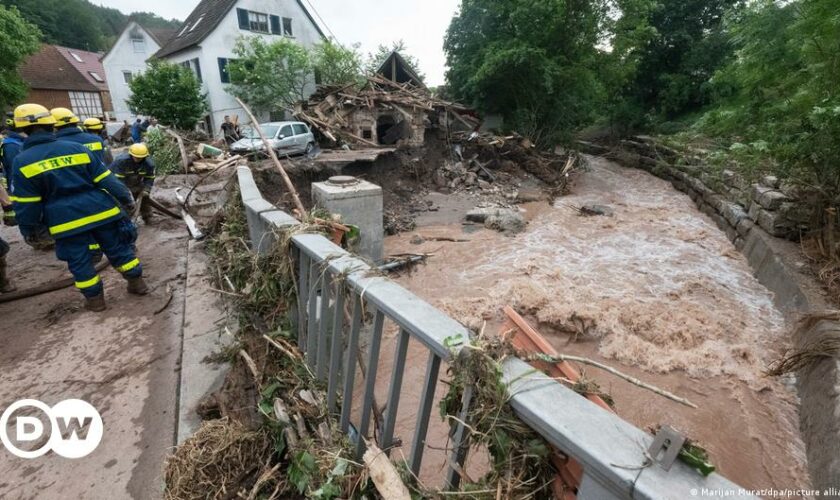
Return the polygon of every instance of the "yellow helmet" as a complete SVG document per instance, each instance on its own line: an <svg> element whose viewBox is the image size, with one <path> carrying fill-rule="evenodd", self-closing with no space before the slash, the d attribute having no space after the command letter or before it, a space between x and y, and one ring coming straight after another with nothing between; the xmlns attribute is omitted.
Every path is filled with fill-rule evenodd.
<svg viewBox="0 0 840 500"><path fill-rule="evenodd" d="M57 122L57 126L65 126L71 124L79 123L79 118L69 109L61 107L56 107L58 108L53 108L50 112Z"/></svg>
<svg viewBox="0 0 840 500"><path fill-rule="evenodd" d="M96 118L86 118L83 123L84 127L89 130L99 131L103 129L103 125L100 119Z"/></svg>
<svg viewBox="0 0 840 500"><path fill-rule="evenodd" d="M145 158L149 156L149 152L147 146L141 143L134 143L129 148L129 153L131 157L138 158Z"/></svg>
<svg viewBox="0 0 840 500"><path fill-rule="evenodd" d="M24 128L35 125L56 125L56 120L46 107L36 104L29 104L19 105L14 111L14 123L16 128Z"/></svg>

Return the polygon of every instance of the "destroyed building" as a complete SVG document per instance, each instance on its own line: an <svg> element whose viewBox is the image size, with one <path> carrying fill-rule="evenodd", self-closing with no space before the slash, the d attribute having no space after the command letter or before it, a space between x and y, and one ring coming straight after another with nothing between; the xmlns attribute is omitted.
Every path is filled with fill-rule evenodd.
<svg viewBox="0 0 840 500"><path fill-rule="evenodd" d="M297 118L307 122L329 140L336 142L355 143L373 147L394 145L412 147L422 146L425 142L426 131L435 128L451 131L470 131L476 129L481 123L473 111L461 105L435 98L406 60L395 51L380 66L376 74L368 78L367 83L359 89L353 85L337 86L321 86L307 101L299 104L295 112Z"/></svg>

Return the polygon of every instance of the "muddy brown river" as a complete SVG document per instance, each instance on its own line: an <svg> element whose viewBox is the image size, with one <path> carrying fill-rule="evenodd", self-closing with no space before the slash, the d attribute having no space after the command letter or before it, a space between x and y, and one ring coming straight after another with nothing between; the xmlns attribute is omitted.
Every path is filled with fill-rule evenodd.
<svg viewBox="0 0 840 500"><path fill-rule="evenodd" d="M784 319L772 302L772 294L755 279L746 261L708 217L698 211L689 197L673 189L670 184L641 171L624 168L602 159L591 158L589 170L577 175L571 193L553 203L523 205L529 223L527 231L513 238L483 229L467 234L458 218L447 223L440 218L412 233L386 239L386 253L421 252L435 254L425 265L396 280L471 328L492 331L501 323L501 309L508 304L528 318L560 352L589 356L697 403L698 410L682 406L593 369L584 371L615 399L617 413L642 429L668 423L703 445L721 474L747 488L808 488L804 446L798 434L797 398L791 381L766 378L762 370L790 344ZM608 205L616 212L613 217L581 217L573 207L588 203ZM413 235L458 237L470 241L457 243L428 241L416 246L410 242ZM426 360L421 350L412 350L410 371L422 376ZM422 475L428 477L441 472L433 457ZM405 441L410 442L410 432L403 432Z"/></svg>

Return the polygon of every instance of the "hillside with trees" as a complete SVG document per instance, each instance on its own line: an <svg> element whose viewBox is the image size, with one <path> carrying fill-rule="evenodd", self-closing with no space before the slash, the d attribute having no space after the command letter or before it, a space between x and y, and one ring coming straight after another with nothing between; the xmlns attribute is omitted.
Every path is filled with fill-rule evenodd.
<svg viewBox="0 0 840 500"><path fill-rule="evenodd" d="M608 130L617 138L634 133L661 134L676 142L700 141L715 151L720 162L742 169L748 177L773 174L824 193L823 202L837 204L840 191L840 83L840 13L836 0L593 0L465 0L451 24L444 44L448 62L448 93L486 113L502 115L506 128L532 136L542 147L571 142L582 129Z"/></svg>
<svg viewBox="0 0 840 500"><path fill-rule="evenodd" d="M176 19L167 20L148 12L137 12L127 15L116 9L95 5L86 0L0 0L0 5L17 7L24 19L38 27L43 35L43 42L95 52L107 50L128 22L129 17L133 17L145 26L155 28L176 28L182 23Z"/></svg>

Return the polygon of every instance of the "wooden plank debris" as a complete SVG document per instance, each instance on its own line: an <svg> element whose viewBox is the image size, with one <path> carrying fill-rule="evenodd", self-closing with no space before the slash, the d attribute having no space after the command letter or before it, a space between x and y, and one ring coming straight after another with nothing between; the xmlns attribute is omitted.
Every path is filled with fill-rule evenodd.
<svg viewBox="0 0 840 500"><path fill-rule="evenodd" d="M347 117L360 108L393 110L408 119L419 111L444 115L450 115L468 130L476 130L481 123L472 110L460 104L446 101L433 96L427 90L417 88L408 83L400 84L378 76L371 76L363 87L357 88L350 86L321 86L306 102L296 105L294 115L299 119L308 123L333 142L343 141L376 148L382 146L351 131Z"/></svg>

